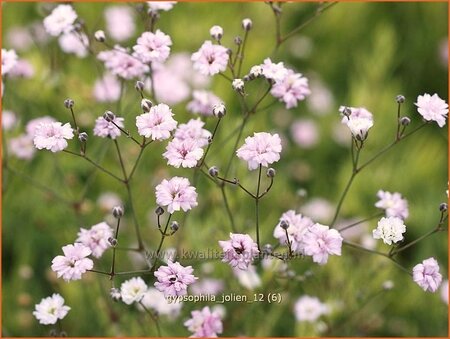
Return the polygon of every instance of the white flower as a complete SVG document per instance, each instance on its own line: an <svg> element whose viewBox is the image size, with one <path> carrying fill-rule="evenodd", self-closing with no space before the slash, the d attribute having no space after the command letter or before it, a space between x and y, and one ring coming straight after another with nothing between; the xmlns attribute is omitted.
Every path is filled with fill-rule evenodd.
<svg viewBox="0 0 450 339"><path fill-rule="evenodd" d="M64 299L58 294L51 295L53 296L42 299L40 303L35 305L35 310L33 314L39 321L39 323L44 325L55 324L59 319L63 319L71 308L65 305L64 304Z"/></svg>
<svg viewBox="0 0 450 339"><path fill-rule="evenodd" d="M52 36L58 36L62 33L67 33L73 30L73 24L77 18L77 14L70 5L59 5L54 9L50 15L45 18L43 22L45 30Z"/></svg>
<svg viewBox="0 0 450 339"><path fill-rule="evenodd" d="M181 309L183 304L182 302L169 302L165 297L163 293L159 291L155 288L147 288L149 289L145 292L141 302L147 309L151 309L155 311L160 315L166 315L171 317L175 317L179 315Z"/></svg>
<svg viewBox="0 0 450 339"><path fill-rule="evenodd" d="M346 123L346 124L350 130L354 138L358 140L364 140L366 139L368 134L368 130L373 126L373 120L366 118L360 117L356 117L354 118L349 118Z"/></svg>
<svg viewBox="0 0 450 339"><path fill-rule="evenodd" d="M139 302L143 298L144 294L147 290L147 286L141 277L135 277L123 282L120 289L121 297L123 302L129 305L135 302Z"/></svg>
<svg viewBox="0 0 450 339"><path fill-rule="evenodd" d="M392 243L396 243L404 239L402 234L406 232L406 227L404 224L402 219L395 217L386 217L388 218L383 217L378 223L377 228L373 232L373 239L382 239L385 244L391 245Z"/></svg>
<svg viewBox="0 0 450 339"><path fill-rule="evenodd" d="M1 53L2 67L2 75L7 74L15 67L18 61L18 57L15 51L11 49L11 50L2 49Z"/></svg>
<svg viewBox="0 0 450 339"><path fill-rule="evenodd" d="M210 32L211 37L216 40L220 40L222 38L223 34L223 28L221 26L215 25L211 27L209 32Z"/></svg>
<svg viewBox="0 0 450 339"><path fill-rule="evenodd" d="M329 307L325 304L321 303L318 298L306 295L299 298L296 302L294 307L294 311L297 321L315 322L319 317L325 314L329 313Z"/></svg>
<svg viewBox="0 0 450 339"><path fill-rule="evenodd" d="M448 112L448 104L443 100L436 94L431 97L428 93L423 95L419 95L415 104L418 108L418 111L426 121L436 121L440 128L445 125Z"/></svg>
<svg viewBox="0 0 450 339"><path fill-rule="evenodd" d="M150 11L156 11L154 12L161 11L168 11L172 9L173 7L177 2L175 1L147 1Z"/></svg>

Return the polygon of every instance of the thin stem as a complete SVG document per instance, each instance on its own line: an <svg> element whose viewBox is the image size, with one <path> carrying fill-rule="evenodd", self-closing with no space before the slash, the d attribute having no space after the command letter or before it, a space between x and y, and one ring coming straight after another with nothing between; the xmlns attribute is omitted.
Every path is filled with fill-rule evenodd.
<svg viewBox="0 0 450 339"><path fill-rule="evenodd" d="M345 230L353 227L365 222L379 217L385 214L382 212L381 212L367 218L357 221L351 224L345 226L339 229L340 233L341 232Z"/></svg>
<svg viewBox="0 0 450 339"><path fill-rule="evenodd" d="M245 126L248 120L249 115L247 114L244 118L240 127L237 138L233 147L233 151L232 152L225 171L224 174L224 175L226 178L228 174L231 167L232 162L235 157L235 153L239 143Z"/></svg>
<svg viewBox="0 0 450 339"><path fill-rule="evenodd" d="M151 61L148 66L149 66L150 73L149 75L150 79L151 93L153 100L157 103L155 91L154 82L153 69Z"/></svg>
<svg viewBox="0 0 450 339"><path fill-rule="evenodd" d="M231 185L236 185L242 189L245 192L249 195L254 199L258 198L256 196L248 190L242 185L240 184L239 180L235 178L233 181L228 179L217 176L216 177L216 178L226 183L233 184Z"/></svg>
<svg viewBox="0 0 450 339"><path fill-rule="evenodd" d="M112 280L115 274L115 268L116 250L116 246L113 246L113 249L112 262L110 274L112 276L110 277ZM120 224L120 218L118 218L117 223L114 239L117 241L118 237L119 230Z"/></svg>
<svg viewBox="0 0 450 339"><path fill-rule="evenodd" d="M118 125L114 121L110 121L112 124L122 132L130 139L138 145L141 146L141 143L130 134L130 132L124 129Z"/></svg>
<svg viewBox="0 0 450 339"><path fill-rule="evenodd" d="M143 154L144 150L149 144L153 142L153 140L152 140L147 143L146 142L146 138L144 137L142 142L140 151L136 160L130 173L128 177L128 181L130 181L132 178L137 168L139 162Z"/></svg>
<svg viewBox="0 0 450 339"><path fill-rule="evenodd" d="M201 167L203 164L205 160L215 136L218 129L218 127L222 119L220 118L219 118L216 124L206 150L200 161L197 165L197 167Z"/></svg>
<svg viewBox="0 0 450 339"><path fill-rule="evenodd" d="M332 221L330 225L330 227L333 227L338 217L344 200L348 192L357 173L358 172L352 172L352 173L342 194L339 201Z"/></svg>
<svg viewBox="0 0 450 339"><path fill-rule="evenodd" d="M251 113L255 113L257 108L259 105L263 100L270 92L272 88L272 86L269 86L269 87L260 98L248 112Z"/></svg>
<svg viewBox="0 0 450 339"><path fill-rule="evenodd" d="M126 183L127 179L127 175L125 167L120 150L119 145L116 139L114 139L114 144L115 144L118 156L124 179L123 179Z"/></svg>
<svg viewBox="0 0 450 339"><path fill-rule="evenodd" d="M219 188L221 188L221 191L224 203L225 208L227 212L228 216L230 220L231 226L232 231L235 233L237 232L234 220L233 214L230 208L227 197L225 192L225 188L223 185Z"/></svg>
<svg viewBox="0 0 450 339"><path fill-rule="evenodd" d="M240 77L242 65L243 62L245 49L248 36L248 30L246 30L245 33L242 45L242 47L239 54L238 53L237 57L239 60L237 74L238 78Z"/></svg>
<svg viewBox="0 0 450 339"><path fill-rule="evenodd" d="M292 246L287 229L285 229L286 241L286 242L288 246L288 251L289 259L292 255Z"/></svg>
<svg viewBox="0 0 450 339"><path fill-rule="evenodd" d="M87 271L90 272L106 275L111 276L111 273L97 270L93 269Z"/></svg>
<svg viewBox="0 0 450 339"><path fill-rule="evenodd" d="M259 195L261 179L262 166L260 163L259 167L258 180L257 184L257 188L255 200L255 204L256 224L256 230L257 242L258 250L261 251L260 246L259 224Z"/></svg>
<svg viewBox="0 0 450 339"><path fill-rule="evenodd" d="M270 177L270 181L269 185L266 189L258 198L260 199L268 193L273 185L274 181L274 178L272 177Z"/></svg>
<svg viewBox="0 0 450 339"><path fill-rule="evenodd" d="M73 108L71 106L70 109L74 125L75 129L75 134L77 134L78 136L79 132L79 128L77 123L76 120Z"/></svg>
<svg viewBox="0 0 450 339"><path fill-rule="evenodd" d="M134 207L132 194L131 187L128 181L124 183L127 189L129 203L131 212L133 217L138 244L138 248L142 251L144 247L140 231L140 228L137 216Z"/></svg>
<svg viewBox="0 0 450 339"><path fill-rule="evenodd" d="M156 316L149 310L148 310L142 302L143 301L139 301L139 303L143 308L145 311L151 318L155 324L157 330L158 336L158 337L162 337L161 332L158 320Z"/></svg>
<svg viewBox="0 0 450 339"><path fill-rule="evenodd" d="M230 82L231 82L234 80L232 79L223 73L221 72L219 73L218 74Z"/></svg>
<svg viewBox="0 0 450 339"><path fill-rule="evenodd" d="M153 264L151 268L151 272L155 270L159 255L161 251L163 243L165 239L167 231L172 214L169 214L163 233L161 233L161 239L155 255L155 259Z"/></svg>

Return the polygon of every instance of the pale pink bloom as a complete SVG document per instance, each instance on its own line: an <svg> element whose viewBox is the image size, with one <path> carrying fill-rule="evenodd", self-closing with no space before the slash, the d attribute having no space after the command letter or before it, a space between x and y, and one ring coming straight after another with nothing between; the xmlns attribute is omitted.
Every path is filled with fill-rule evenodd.
<svg viewBox="0 0 450 339"><path fill-rule="evenodd" d="M188 103L186 107L188 111L193 113L200 114L207 116L213 116L213 106L222 102L223 101L212 92L204 90L194 90L192 94L193 100Z"/></svg>
<svg viewBox="0 0 450 339"><path fill-rule="evenodd" d="M162 63L168 59L170 52L170 47L172 43L170 36L167 35L158 29L155 33L151 32L144 32L137 40L137 44L132 48L135 52L135 56L139 58L143 63L149 63L151 62Z"/></svg>
<svg viewBox="0 0 450 339"><path fill-rule="evenodd" d="M139 302L144 296L147 290L147 286L143 279L139 277L134 277L122 283L120 290L121 299L125 304L129 305L135 302Z"/></svg>
<svg viewBox="0 0 450 339"><path fill-rule="evenodd" d="M261 66L262 70L262 74L263 74L265 78L273 80L276 82L281 81L288 75L288 69L285 68L283 62L275 63L272 62L270 58L266 58Z"/></svg>
<svg viewBox="0 0 450 339"><path fill-rule="evenodd" d="M106 23L106 29L108 33L108 37L110 37L114 40L121 42L126 40L130 38L134 35L135 31L135 22L134 13L132 8L128 6L113 6L105 9L104 15Z"/></svg>
<svg viewBox="0 0 450 339"><path fill-rule="evenodd" d="M199 147L204 147L208 145L209 141L212 136L211 132L210 132L202 127L206 124L198 118L199 119L192 119L188 121L188 123L179 125L174 134L174 138L181 140L192 139L196 141Z"/></svg>
<svg viewBox="0 0 450 339"><path fill-rule="evenodd" d="M373 120L367 118L357 117L351 117L347 120L346 124L347 126L350 130L354 138L358 140L364 140L367 138L369 129L373 126Z"/></svg>
<svg viewBox="0 0 450 339"><path fill-rule="evenodd" d="M168 316L172 319L176 318L179 314L184 303L180 301L174 302L169 302L166 298L163 293L154 288L148 288L144 294L140 302L148 309L154 310L159 315L164 315Z"/></svg>
<svg viewBox="0 0 450 339"><path fill-rule="evenodd" d="M328 314L330 310L328 306L320 301L317 297L313 297L306 295L299 298L296 302L294 306L294 311L297 321L314 322L318 320L322 315Z"/></svg>
<svg viewBox="0 0 450 339"><path fill-rule="evenodd" d="M88 49L89 41L87 36L83 33L68 32L62 35L58 38L59 44L63 52L70 54L75 54L77 57L82 58L86 57L88 54Z"/></svg>
<svg viewBox="0 0 450 339"><path fill-rule="evenodd" d="M111 192L104 192L98 197L97 202L97 203L102 210L110 212L114 206L123 206L123 203L119 196L115 193Z"/></svg>
<svg viewBox="0 0 450 339"><path fill-rule="evenodd" d="M34 138L37 129L39 125L44 124L50 124L57 121L52 117L48 116L45 116L37 118L28 121L25 128L26 129L26 133L32 138Z"/></svg>
<svg viewBox="0 0 450 339"><path fill-rule="evenodd" d="M297 145L302 147L308 149L316 145L319 139L318 129L316 124L313 120L307 119L299 119L294 122L291 127L291 131L292 137L294 141Z"/></svg>
<svg viewBox="0 0 450 339"><path fill-rule="evenodd" d="M170 138L170 132L174 130L177 126L177 122L172 118L174 115L172 111L168 105L164 104L159 104L150 108L150 113L145 113L136 117L136 126L137 126L139 135L149 138L153 140L164 140Z"/></svg>
<svg viewBox="0 0 450 339"><path fill-rule="evenodd" d="M167 206L169 214L171 214L181 209L185 212L189 210L198 205L197 201L197 197L196 188L192 186L187 178L179 177L174 177L169 180L164 179L160 184L156 186L156 203L162 207Z"/></svg>
<svg viewBox="0 0 450 339"><path fill-rule="evenodd" d="M211 311L209 307L205 306L202 310L195 310L191 312L191 318L184 322L184 326L186 326L188 330L192 332L191 338L208 338L215 337L223 331L223 327L221 317L219 313L215 311Z"/></svg>
<svg viewBox="0 0 450 339"><path fill-rule="evenodd" d="M121 135L121 131L120 130L117 126L124 128L124 118L115 116L112 123L106 120L105 120L103 116L101 116L96 119L95 124L94 131L93 129L94 135L98 136L102 138L106 138L108 137L114 140L115 139ZM114 122L116 125L112 124Z"/></svg>
<svg viewBox="0 0 450 339"><path fill-rule="evenodd" d="M2 49L1 51L2 71L2 75L8 74L15 66L16 65L18 61L18 57L15 51L11 49L11 50Z"/></svg>
<svg viewBox="0 0 450 339"><path fill-rule="evenodd" d="M33 65L28 61L20 58L13 68L9 71L8 75L12 78L30 78L34 76L35 72Z"/></svg>
<svg viewBox="0 0 450 339"><path fill-rule="evenodd" d="M320 197L316 197L309 200L300 207L300 212L305 215L306 215L317 222L324 223L333 217L334 211L335 211L335 207L332 203L325 199Z"/></svg>
<svg viewBox="0 0 450 339"><path fill-rule="evenodd" d="M416 283L425 291L435 292L439 287L442 281L442 276L439 272L439 266L437 261L432 257L425 260L421 263L414 266L413 271L413 279L415 283Z"/></svg>
<svg viewBox="0 0 450 339"><path fill-rule="evenodd" d="M104 51L100 52L97 56L98 59L104 62L106 68L113 74L125 79L129 80L135 78L142 78L147 71L148 73L148 66L144 64L137 58L129 54L127 50L121 47L116 45L113 50Z"/></svg>
<svg viewBox="0 0 450 339"><path fill-rule="evenodd" d="M33 311L33 314L39 322L41 324L45 325L56 324L58 320L63 319L67 314L71 308L68 306L64 305L64 299L59 294L55 293L51 297L43 298L40 303L35 305L35 311Z"/></svg>
<svg viewBox="0 0 450 339"><path fill-rule="evenodd" d="M262 281L255 268L255 266L251 265L250 265L247 270L242 270L238 268L237 267L233 268L233 273L234 275L237 279L240 285L249 290L253 290L261 286L262 285Z"/></svg>
<svg viewBox="0 0 450 339"><path fill-rule="evenodd" d="M282 149L281 140L278 134L272 134L264 132L255 132L253 137L247 137L245 140L245 144L238 149L236 153L239 158L245 161L247 161L249 170L257 169L260 165L267 167L271 164L278 161L280 158L280 153Z"/></svg>
<svg viewBox="0 0 450 339"><path fill-rule="evenodd" d="M169 142L166 148L166 152L163 153L163 157L168 160L168 164L177 168L181 167L186 168L191 168L196 166L198 161L201 159L204 153L203 149L200 147L196 140L192 139L188 139L182 140L175 138L170 142Z"/></svg>
<svg viewBox="0 0 450 339"><path fill-rule="evenodd" d="M273 233L273 236L278 239L281 245L287 245L286 230L281 227L280 224L283 221L288 224L287 232L289 236L289 240L291 243L291 249L295 252L299 253L304 254L304 246L303 239L304 235L308 232L309 227L311 227L314 223L311 219L301 214L296 214L295 210L289 210L280 216L280 222L276 226Z"/></svg>
<svg viewBox="0 0 450 339"><path fill-rule="evenodd" d="M317 80L312 80L310 84L311 95L308 97L307 104L310 111L315 114L320 115L325 115L331 112L331 111L334 106L334 98L332 93L329 88L328 88L321 82Z"/></svg>
<svg viewBox="0 0 450 339"><path fill-rule="evenodd" d="M25 51L29 49L33 44L33 38L30 33L29 29L21 26L15 26L10 28L7 32L7 37L8 45L18 51Z"/></svg>
<svg viewBox="0 0 450 339"><path fill-rule="evenodd" d="M187 288L190 284L194 283L197 278L192 274L194 269L190 266L184 267L177 262L168 261L167 266L160 266L158 270L154 274L158 281L154 283L156 289L164 293L164 297L173 296L181 296L187 294Z"/></svg>
<svg viewBox="0 0 450 339"><path fill-rule="evenodd" d="M440 294L442 301L443 301L447 304L448 304L449 298L449 289L448 280L444 280L442 284L440 290Z"/></svg>
<svg viewBox="0 0 450 339"><path fill-rule="evenodd" d="M36 148L41 150L42 149L46 149L55 152L61 151L65 149L68 145L66 139L72 139L74 136L73 130L69 123L64 124L63 126L61 122L53 122L49 123L42 123L36 128L33 141Z"/></svg>
<svg viewBox="0 0 450 339"><path fill-rule="evenodd" d="M17 116L14 112L7 110L3 110L1 119L2 127L3 130L8 131L12 129L16 126L17 122Z"/></svg>
<svg viewBox="0 0 450 339"><path fill-rule="evenodd" d="M214 75L218 73L226 70L228 62L229 56L226 48L220 45L214 45L208 40L203 43L199 50L192 55L191 59L194 63L193 66L195 70L199 71L200 74L207 75Z"/></svg>
<svg viewBox="0 0 450 339"><path fill-rule="evenodd" d="M190 54L186 53L175 53L177 54L172 54L165 65L173 74L175 74L188 84L195 88L205 88L211 83L211 78L208 76L200 74L194 70L193 65Z"/></svg>
<svg viewBox="0 0 450 339"><path fill-rule="evenodd" d="M191 287L191 293L195 295L216 295L223 291L224 287L224 283L222 280L209 278L204 278L206 279L201 279L194 283Z"/></svg>
<svg viewBox="0 0 450 339"><path fill-rule="evenodd" d="M312 257L314 262L318 263L319 265L323 265L327 263L329 255L341 255L341 250L343 238L336 229L331 229L327 226L316 223L308 229L308 232L303 236L304 244L304 250L305 254Z"/></svg>
<svg viewBox="0 0 450 339"><path fill-rule="evenodd" d="M100 258L106 249L110 247L111 245L108 239L113 237L113 230L106 222L102 222L92 226L90 229L80 228L76 242L79 242L86 246L90 248L94 257Z"/></svg>
<svg viewBox="0 0 450 339"><path fill-rule="evenodd" d="M160 11L168 11L172 9L173 7L177 2L175 1L147 1L148 6L150 10L155 12Z"/></svg>
<svg viewBox="0 0 450 339"><path fill-rule="evenodd" d="M79 280L84 273L89 270L93 269L93 261L87 257L91 254L91 250L84 245L79 243L63 246L62 248L64 256L59 255L55 257L52 261L51 269L57 273L57 278L62 277L66 281L75 280Z"/></svg>
<svg viewBox="0 0 450 339"><path fill-rule="evenodd" d="M119 81L114 75L107 73L100 79L96 80L93 90L93 95L98 102L113 102L117 101L120 97L121 93L121 86Z"/></svg>
<svg viewBox="0 0 450 339"><path fill-rule="evenodd" d="M33 158L36 150L33 143L33 138L25 134L23 134L16 137L12 138L8 141L8 149L10 154L20 159L28 160Z"/></svg>
<svg viewBox="0 0 450 339"><path fill-rule="evenodd" d="M68 5L62 4L53 9L50 15L45 18L43 22L45 30L52 36L58 36L63 33L67 33L73 30L74 26L73 25L77 18L77 15L72 6Z"/></svg>
<svg viewBox="0 0 450 339"><path fill-rule="evenodd" d="M362 118L370 120L374 121L373 120L373 114L366 109L362 107L355 107L341 106L339 107L339 111L343 116L341 122L344 124L346 124L350 118ZM343 114L345 109L349 109L350 110L350 114L351 115L347 116Z"/></svg>
<svg viewBox="0 0 450 339"><path fill-rule="evenodd" d="M182 74L175 72L165 64L153 70L153 82L155 89L155 96L159 102L163 102L169 105L174 105L179 103L185 100L189 97L190 93L190 89L187 82L182 78ZM152 86L150 78L147 78L145 85L149 92Z"/></svg>
<svg viewBox="0 0 450 339"><path fill-rule="evenodd" d="M409 213L407 200L403 198L401 194L397 192L391 193L387 191L380 190L377 192L377 196L380 200L376 202L375 207L383 209L386 211L386 217L397 217L404 220L408 217Z"/></svg>
<svg viewBox="0 0 450 339"><path fill-rule="evenodd" d="M285 103L287 109L297 107L297 102L305 99L311 92L308 85L308 79L304 77L299 73L295 73L289 69L287 75L283 79L276 82L273 86L271 90L271 94L276 98Z"/></svg>
<svg viewBox="0 0 450 339"><path fill-rule="evenodd" d="M230 233L230 240L224 241L219 241L219 245L222 247L224 254L222 261L228 263L233 267L236 267L242 270L247 270L249 266L253 261L254 257L258 256L259 252L257 245L248 234L236 234Z"/></svg>
<svg viewBox="0 0 450 339"><path fill-rule="evenodd" d="M396 243L403 240L403 235L406 231L406 227L402 219L395 217L386 217L388 218L382 217L378 223L377 228L373 230L373 239L382 239L385 244L391 245L392 243Z"/></svg>
<svg viewBox="0 0 450 339"><path fill-rule="evenodd" d="M436 94L432 95L432 96L426 93L423 95L419 95L415 104L420 115L427 121L436 121L440 128L445 125L448 112L448 104L443 100Z"/></svg>

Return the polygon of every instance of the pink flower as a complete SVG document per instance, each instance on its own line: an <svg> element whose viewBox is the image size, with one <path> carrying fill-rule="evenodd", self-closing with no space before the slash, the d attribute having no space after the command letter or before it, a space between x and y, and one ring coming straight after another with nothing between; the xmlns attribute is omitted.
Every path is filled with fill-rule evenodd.
<svg viewBox="0 0 450 339"><path fill-rule="evenodd" d="M279 224L284 221L288 225L287 232L289 236L289 240L291 243L291 249L295 252L299 253L304 254L304 245L303 238L308 231L309 227L311 227L314 223L311 219L307 217L300 214L296 214L294 210L290 210L282 214L280 221L275 228L273 233L274 237L278 239L281 245L287 245L286 231Z"/></svg>
<svg viewBox="0 0 450 339"><path fill-rule="evenodd" d="M401 194L396 192L392 193L383 190L379 190L377 195L380 200L376 202L375 207L380 208L386 210L386 217L397 217L404 220L408 217L409 213L408 207L408 203L406 199L402 198Z"/></svg>
<svg viewBox="0 0 450 339"><path fill-rule="evenodd" d="M247 137L245 140L245 144L238 149L236 153L239 158L248 162L248 169L251 170L257 169L261 165L266 167L280 159L280 153L282 149L281 140L278 134L272 134L264 132L256 133L256 131L252 137Z"/></svg>
<svg viewBox="0 0 450 339"><path fill-rule="evenodd" d="M12 69L9 71L8 75L12 78L30 78L34 76L35 72L33 65L28 61L23 59L19 59Z"/></svg>
<svg viewBox="0 0 450 339"><path fill-rule="evenodd" d="M51 269L57 273L57 278L62 277L66 281L75 280L79 280L84 273L89 270L93 269L93 261L87 257L91 254L91 250L84 245L79 243L76 243L72 245L67 245L62 248L64 256L59 255L55 257L52 261Z"/></svg>
<svg viewBox="0 0 450 339"><path fill-rule="evenodd" d="M306 255L313 257L313 261L319 264L319 265L323 265L327 263L329 255L341 255L341 248L343 239L337 230L331 229L327 226L316 223L308 229L308 232L303 236L304 242L304 250Z"/></svg>
<svg viewBox="0 0 450 339"><path fill-rule="evenodd" d="M445 280L442 284L440 290L440 294L442 301L446 303L448 306L449 298L449 289L448 280Z"/></svg>
<svg viewBox="0 0 450 339"><path fill-rule="evenodd" d="M178 211L181 209L185 212L197 206L197 195L195 187L191 186L189 181L187 178L179 177L172 177L169 181L165 179L158 185L156 187L156 201L159 206L167 206L170 214L174 213L174 211Z"/></svg>
<svg viewBox="0 0 450 339"><path fill-rule="evenodd" d="M52 123L57 121L52 117L48 116L44 116L42 117L36 118L29 121L26 125L25 130L26 128L26 133L32 138L34 138L37 129L42 123L47 124Z"/></svg>
<svg viewBox="0 0 450 339"><path fill-rule="evenodd" d="M170 52L170 47L172 44L171 38L158 29L155 33L151 32L144 32L137 40L137 44L133 48L135 54L143 63L147 63L152 62L162 63L168 59Z"/></svg>
<svg viewBox="0 0 450 339"><path fill-rule="evenodd" d="M316 123L312 120L306 119L300 119L302 120L297 120L292 124L291 129L292 138L297 145L302 147L308 149L316 145L319 138L318 131Z"/></svg>
<svg viewBox="0 0 450 339"><path fill-rule="evenodd" d="M153 82L155 89L155 96L159 102L163 102L170 105L174 105L178 103L187 99L190 93L190 89L186 81L182 78L180 73L177 73L165 64L153 70ZM151 91L151 87L152 85L150 79L148 78L145 84L149 91Z"/></svg>
<svg viewBox="0 0 450 339"><path fill-rule="evenodd" d="M174 134L174 138L181 140L192 139L196 141L199 147L203 147L208 146L209 140L212 136L211 132L210 132L202 127L206 124L198 118L199 119L192 119L188 121L188 123L179 125Z"/></svg>
<svg viewBox="0 0 450 339"><path fill-rule="evenodd" d="M284 66L283 62L275 63L272 62L270 58L266 58L263 64L261 64L262 72L265 78L273 80L276 82L281 81L288 75L288 71Z"/></svg>
<svg viewBox="0 0 450 339"><path fill-rule="evenodd" d="M111 246L108 240L109 238L113 237L113 231L111 227L105 222L101 222L93 226L88 230L81 227L76 241L88 247L92 251L92 255L97 258L101 257L105 250Z"/></svg>
<svg viewBox="0 0 450 339"><path fill-rule="evenodd" d="M306 98L311 92L308 85L308 79L304 77L299 73L295 73L289 69L287 74L282 80L278 81L274 84L272 88L271 93L275 98L278 98L286 104L286 108L289 109L297 106L297 102Z"/></svg>
<svg viewBox="0 0 450 339"><path fill-rule="evenodd" d="M61 151L65 149L68 145L66 139L71 139L74 137L73 130L68 122L63 125L59 122L52 122L50 123L42 123L36 128L33 142L37 149L46 149L55 152Z"/></svg>
<svg viewBox="0 0 450 339"><path fill-rule="evenodd" d="M166 152L163 153L163 157L168 160L168 164L177 168L181 167L186 168L191 168L196 166L198 161L201 159L204 153L203 149L200 147L196 140L192 139L188 139L182 140L175 138L166 146Z"/></svg>
<svg viewBox="0 0 450 339"><path fill-rule="evenodd" d="M413 271L413 279L415 283L416 283L425 291L435 292L439 287L442 281L442 276L439 272L439 266L437 261L432 257L425 260L421 263L414 266Z"/></svg>
<svg viewBox="0 0 450 339"><path fill-rule="evenodd" d="M87 36L83 33L76 33L71 32L63 34L59 37L58 41L61 48L65 53L71 54L75 54L77 57L82 58L86 57L88 55L88 51L87 46L89 46L89 41Z"/></svg>
<svg viewBox="0 0 450 339"><path fill-rule="evenodd" d="M147 1L148 6L150 10L155 12L162 11L168 11L172 9L173 7L177 2L175 1Z"/></svg>
<svg viewBox="0 0 450 339"><path fill-rule="evenodd" d="M124 41L130 38L134 35L135 29L135 23L134 12L132 8L128 6L113 6L105 9L104 15L106 23L106 28L109 36L113 39L117 41Z"/></svg>
<svg viewBox="0 0 450 339"><path fill-rule="evenodd" d="M18 57L15 51L14 50L10 50L2 49L1 51L2 71L2 75L8 74L15 66L16 65L18 61Z"/></svg>
<svg viewBox="0 0 450 339"><path fill-rule="evenodd" d="M192 95L194 99L187 104L187 110L193 113L200 114L207 116L213 116L213 106L222 102L222 100L213 93L209 91L201 90L194 90Z"/></svg>
<svg viewBox="0 0 450 339"><path fill-rule="evenodd" d="M13 155L19 159L30 160L34 155L36 150L33 143L33 138L25 134L23 134L16 137L10 139L8 143L8 149L11 155Z"/></svg>
<svg viewBox="0 0 450 339"><path fill-rule="evenodd" d="M14 128L17 124L17 114L12 111L7 110L3 110L1 116L1 126L3 130L8 131Z"/></svg>
<svg viewBox="0 0 450 339"><path fill-rule="evenodd" d="M120 77L124 79L129 80L135 78L139 78L143 77L148 70L148 66L144 64L137 58L129 54L127 50L119 46L115 46L114 50L104 51L100 52L97 57L100 60L104 62L105 66L111 73Z"/></svg>
<svg viewBox="0 0 450 339"><path fill-rule="evenodd" d="M170 259L167 266L160 266L158 270L154 274L158 281L153 284L157 290L164 293L165 297L170 296L181 296L187 294L187 288L190 284L194 283L197 278L192 274L194 269L190 266L184 267L177 262L173 263Z"/></svg>
<svg viewBox="0 0 450 339"><path fill-rule="evenodd" d="M214 45L209 41L205 41L199 50L192 55L191 59L194 63L193 68L204 75L214 75L218 73L226 70L228 62L229 56L226 48L220 45Z"/></svg>
<svg viewBox="0 0 450 339"><path fill-rule="evenodd" d="M175 129L177 125L177 121L172 118L174 115L169 107L165 104L160 104L155 106L151 107L150 112L141 115L136 117L136 126L137 126L139 135L149 138L151 137L152 140L164 140L170 138L170 132Z"/></svg>
<svg viewBox="0 0 450 339"><path fill-rule="evenodd" d="M187 320L184 324L193 334L190 336L193 338L206 338L217 337L217 333L218 334L222 333L223 329L220 313L213 311L211 312L210 307L206 306L200 311L196 310L191 312L191 319Z"/></svg>
<svg viewBox="0 0 450 339"><path fill-rule="evenodd" d="M71 308L65 305L64 304L64 300L60 295L55 293L50 297L42 299L40 303L35 305L35 311L33 311L33 314L39 322L40 324L47 325L52 324L56 324L58 320L63 319L67 314Z"/></svg>
<svg viewBox="0 0 450 339"><path fill-rule="evenodd" d="M445 125L448 112L448 104L443 100L436 94L432 96L426 93L423 95L419 95L415 104L418 108L419 114L427 121L436 121L440 128Z"/></svg>
<svg viewBox="0 0 450 339"><path fill-rule="evenodd" d="M219 241L219 244L222 248L224 252L223 262L229 263L232 267L236 267L242 270L247 270L249 266L253 260L259 253L257 245L248 234L236 234L230 233L230 240L226 241Z"/></svg>
<svg viewBox="0 0 450 339"><path fill-rule="evenodd" d="M212 295L216 295L220 293L220 292L224 290L224 283L222 280L216 279L206 278L198 281L191 286L191 293L195 295L203 295L207 294Z"/></svg>
<svg viewBox="0 0 450 339"><path fill-rule="evenodd" d="M95 99L99 102L113 102L117 101L120 97L121 93L121 86L119 81L114 75L110 74L105 74L102 78L97 80L94 85L93 91L93 95Z"/></svg>
<svg viewBox="0 0 450 339"><path fill-rule="evenodd" d="M43 22L45 30L52 36L58 36L62 33L67 33L73 30L74 26L73 25L77 18L77 14L70 5L64 5L59 5L55 8L53 10L50 15L45 18Z"/></svg>
<svg viewBox="0 0 450 339"><path fill-rule="evenodd" d="M345 124L347 123L349 119L354 118L362 118L370 120L374 121L373 120L373 116L371 112L370 112L366 109L362 107L354 107L340 106L339 111L343 116L343 117L341 121L344 125ZM350 114L347 116L343 114L345 109L350 110Z"/></svg>
<svg viewBox="0 0 450 339"><path fill-rule="evenodd" d="M94 135L98 136L102 138L106 138L108 137L114 140L115 139L121 135L121 131L120 130L117 126L122 127L120 128L124 128L124 118L115 116L112 122L105 120L103 116L101 116L96 119L95 124L94 131L93 129ZM113 123L113 122L117 125L116 127Z"/></svg>

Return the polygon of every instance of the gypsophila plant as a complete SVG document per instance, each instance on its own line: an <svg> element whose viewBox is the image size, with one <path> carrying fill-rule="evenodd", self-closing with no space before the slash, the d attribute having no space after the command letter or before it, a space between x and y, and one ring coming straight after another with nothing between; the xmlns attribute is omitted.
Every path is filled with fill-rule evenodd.
<svg viewBox="0 0 450 339"><path fill-rule="evenodd" d="M16 315L23 332L6 316L5 335L102 336L271 336L446 335L448 294L447 263L448 197L445 154L448 105L438 76L408 84L400 79L416 70L406 60L415 59L426 69L427 56L414 49L394 61L396 43L404 47L402 38L395 39L397 19L388 25L376 25L360 46L341 40L352 31L372 24L354 21L353 7L373 20L366 8L382 8L381 4L356 5L336 2L299 3L205 4L158 1L127 4L5 4L7 44L2 49L2 112L4 224L3 267L6 294L18 287L22 316ZM412 8L433 15L439 32L445 11L435 9L443 4L383 4L385 10L410 18L397 8ZM39 22L23 28L12 18L22 7ZM417 310L417 304L426 300L432 302L434 327L429 325L428 309ZM342 81L340 70L346 57L351 76ZM16 314L8 296L3 305L6 314ZM24 281L39 281L12 285L14 273ZM323 38L340 28L339 39ZM12 236L27 224L23 235Z"/></svg>

